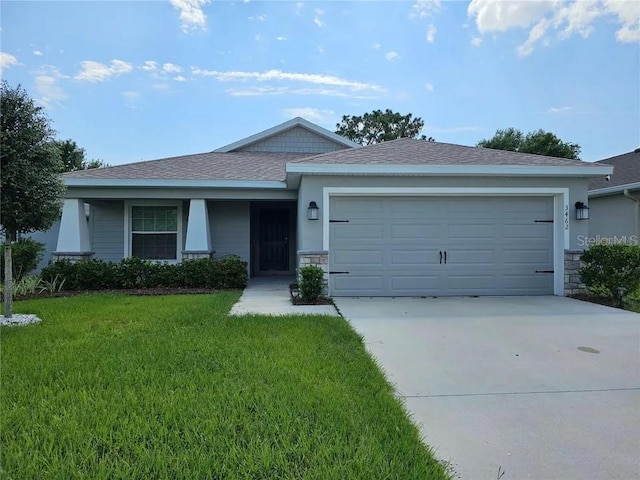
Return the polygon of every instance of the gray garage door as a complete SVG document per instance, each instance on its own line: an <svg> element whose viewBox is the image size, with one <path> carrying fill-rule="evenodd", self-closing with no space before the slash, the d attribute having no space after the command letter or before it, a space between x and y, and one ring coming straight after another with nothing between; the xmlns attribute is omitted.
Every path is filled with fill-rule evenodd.
<svg viewBox="0 0 640 480"><path fill-rule="evenodd" d="M553 295L553 198L546 197L330 197L330 289L333 296L444 296L467 295Z"/></svg>

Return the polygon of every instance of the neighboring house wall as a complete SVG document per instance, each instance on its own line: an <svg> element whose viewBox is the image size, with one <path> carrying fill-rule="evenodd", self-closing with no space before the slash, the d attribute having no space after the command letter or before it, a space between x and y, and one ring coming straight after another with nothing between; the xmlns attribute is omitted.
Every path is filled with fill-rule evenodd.
<svg viewBox="0 0 640 480"><path fill-rule="evenodd" d="M589 238L598 241L605 239L605 241L615 241L624 237L628 240L633 236L637 236L639 228L635 202L621 194L596 197L591 197L588 204L590 216L589 225Z"/></svg>
<svg viewBox="0 0 640 480"><path fill-rule="evenodd" d="M53 253L56 249L60 224L60 220L57 220L50 230L34 232L24 236L44 244L45 245L42 259L36 268L35 273L39 273L42 268L49 264L53 257Z"/></svg>
<svg viewBox="0 0 640 480"><path fill-rule="evenodd" d="M323 187L435 187L441 188L454 187L491 188L521 188L525 187L534 188L569 188L570 249L579 249L578 240L588 234L588 222L575 220L574 202L587 202L587 180L579 179L555 178L475 177L391 177L375 176L360 177L338 176L302 176L298 197L298 236L297 249L303 251L318 251L323 249L323 223L322 218L326 211L323 201ZM320 209L320 221L310 221L306 218L309 201L315 201Z"/></svg>
<svg viewBox="0 0 640 480"><path fill-rule="evenodd" d="M92 202L91 206L90 225L90 233L92 252L93 250L95 259L118 262L125 256L124 201L106 201L104 202Z"/></svg>
<svg viewBox="0 0 640 480"><path fill-rule="evenodd" d="M246 262L250 262L250 202L246 201L210 201L208 204L209 221L211 233L211 240L215 258L220 258L227 255L236 255Z"/></svg>
<svg viewBox="0 0 640 480"><path fill-rule="evenodd" d="M301 153L325 153L334 151L344 149L345 147L308 130L301 127L295 127L286 131L250 145L238 149L237 151L252 152L278 152Z"/></svg>

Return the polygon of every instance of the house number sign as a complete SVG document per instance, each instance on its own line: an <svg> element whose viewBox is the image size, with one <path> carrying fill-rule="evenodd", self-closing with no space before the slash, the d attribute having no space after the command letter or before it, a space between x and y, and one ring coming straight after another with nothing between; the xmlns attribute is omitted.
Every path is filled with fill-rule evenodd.
<svg viewBox="0 0 640 480"><path fill-rule="evenodd" d="M565 230L569 230L570 220L570 214L569 205L567 204L565 204L564 209L564 228Z"/></svg>

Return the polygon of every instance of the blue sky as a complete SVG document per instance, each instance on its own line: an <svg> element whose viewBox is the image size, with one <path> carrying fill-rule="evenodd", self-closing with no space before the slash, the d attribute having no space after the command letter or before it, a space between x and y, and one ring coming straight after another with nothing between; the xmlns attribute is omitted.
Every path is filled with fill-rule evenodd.
<svg viewBox="0 0 640 480"><path fill-rule="evenodd" d="M590 162L640 147L640 1L455 1L332 2L161 0L153 1L1 2L0 60L2 75L12 87L19 83L46 108L60 139L71 138L87 151L87 156L114 164L209 151L299 115L332 131L343 114L354 115L385 108L422 117L426 125L423 133L440 141L471 145L500 129L512 126L527 131L542 128L582 146L582 158Z"/></svg>

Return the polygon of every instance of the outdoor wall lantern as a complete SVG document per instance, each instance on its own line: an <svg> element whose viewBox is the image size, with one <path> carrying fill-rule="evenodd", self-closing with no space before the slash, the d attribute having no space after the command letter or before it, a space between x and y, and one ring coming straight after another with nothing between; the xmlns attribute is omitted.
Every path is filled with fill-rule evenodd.
<svg viewBox="0 0 640 480"><path fill-rule="evenodd" d="M576 213L576 219L578 220L582 220L589 219L589 207L585 204L582 202L577 202L575 203Z"/></svg>
<svg viewBox="0 0 640 480"><path fill-rule="evenodd" d="M307 211L307 216L308 220L318 220L319 216L319 208L316 202L312 200L309 204Z"/></svg>

